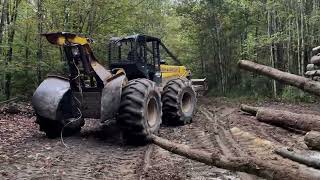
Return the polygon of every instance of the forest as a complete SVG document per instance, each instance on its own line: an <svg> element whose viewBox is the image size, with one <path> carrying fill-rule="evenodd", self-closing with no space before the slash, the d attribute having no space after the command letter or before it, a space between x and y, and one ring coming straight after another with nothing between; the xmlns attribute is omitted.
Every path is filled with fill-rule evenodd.
<svg viewBox="0 0 320 180"><path fill-rule="evenodd" d="M291 180L320 179L320 24L320 0L0 0L0 179L137 179L141 180L202 179L250 179ZM142 34L150 36L136 36Z"/></svg>
<svg viewBox="0 0 320 180"><path fill-rule="evenodd" d="M209 95L222 96L281 97L298 98L306 95L296 90L263 77L241 72L236 65L239 60L245 59L271 66L284 71L299 75L303 75L311 55L311 49L319 44L320 25L316 24L320 21L320 2L316 0L193 0L96 0L92 1L86 0L1 0L0 11L0 100L8 99L19 96L30 97L40 82L50 73L61 73L65 70L62 50L50 44L39 34L49 32L67 31L85 35L94 39L93 48L97 57L102 63L107 64L107 44L109 39L114 36L124 36L134 34L146 34L159 37L193 73L193 77L207 77L210 89Z"/></svg>

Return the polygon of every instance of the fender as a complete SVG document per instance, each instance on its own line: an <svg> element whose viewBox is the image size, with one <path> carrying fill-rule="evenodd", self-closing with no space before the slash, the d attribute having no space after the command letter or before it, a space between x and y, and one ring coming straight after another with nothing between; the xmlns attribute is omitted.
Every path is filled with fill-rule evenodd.
<svg viewBox="0 0 320 180"><path fill-rule="evenodd" d="M70 96L71 90L69 81L63 78L59 77L48 77L48 78L44 80L36 90L32 98L32 105L37 115L46 118L53 120L59 120L60 116L60 114L58 111L61 104L62 100L67 98L69 98L65 96Z"/></svg>
<svg viewBox="0 0 320 180"><path fill-rule="evenodd" d="M101 122L104 122L115 117L118 112L118 111L120 104L123 85L125 85L127 81L126 75L121 73L115 76L111 79L109 80L107 84L102 91L101 100Z"/></svg>

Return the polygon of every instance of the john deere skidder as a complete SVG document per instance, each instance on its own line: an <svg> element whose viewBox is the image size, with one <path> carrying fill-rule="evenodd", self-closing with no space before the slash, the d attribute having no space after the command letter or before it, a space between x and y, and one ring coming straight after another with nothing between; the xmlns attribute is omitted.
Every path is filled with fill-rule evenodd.
<svg viewBox="0 0 320 180"><path fill-rule="evenodd" d="M142 35L136 35L123 38L111 38L109 45L109 64L108 69L101 65L94 55L90 47L91 40L71 33L58 32L60 33L53 33L43 34L51 44L59 45L64 51L66 62L69 68L69 77L50 76L44 80L36 90L32 99L32 104L36 113L40 130L45 132L48 137L53 138L59 136L62 131L64 135L70 135L79 131L84 124L84 118L100 119L103 122L107 120L115 118L122 130L124 137L131 141L144 142L151 133L156 133L159 129L162 120L169 124L186 124L191 122L196 104L196 99L195 92L192 86L191 75L190 71L184 66L170 66L165 64L163 52L178 63L178 61L173 55L162 43L158 38ZM203 80L195 80L198 82Z"/></svg>

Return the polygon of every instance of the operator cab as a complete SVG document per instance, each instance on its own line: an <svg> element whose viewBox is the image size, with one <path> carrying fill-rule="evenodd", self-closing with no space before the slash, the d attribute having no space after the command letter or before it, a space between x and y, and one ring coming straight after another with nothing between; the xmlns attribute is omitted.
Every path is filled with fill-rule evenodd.
<svg viewBox="0 0 320 180"><path fill-rule="evenodd" d="M110 69L123 68L125 71L129 80L140 78L146 78L151 80L157 83L161 83L161 74L160 65L165 64L164 60L160 56L160 49L165 51L171 58L179 64L180 63L176 58L164 45L159 38L139 34L122 38L116 37L110 39L109 48L109 57L108 57Z"/></svg>
<svg viewBox="0 0 320 180"><path fill-rule="evenodd" d="M160 54L159 49L160 39L144 35L134 35L123 38L111 38L109 45L109 64L111 69L123 68L125 71L129 80L140 78L146 78L154 81L160 84L161 79L160 68Z"/></svg>

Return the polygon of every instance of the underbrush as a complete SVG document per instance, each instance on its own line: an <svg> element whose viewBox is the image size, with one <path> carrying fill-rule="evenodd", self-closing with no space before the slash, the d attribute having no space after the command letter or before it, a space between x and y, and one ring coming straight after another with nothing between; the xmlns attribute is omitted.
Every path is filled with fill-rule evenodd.
<svg viewBox="0 0 320 180"><path fill-rule="evenodd" d="M253 90L243 91L242 92L238 91L234 91L224 94L220 94L213 90L209 92L207 96L210 97L225 97L229 99L230 101L239 102L253 102L274 101L278 102L299 103L313 103L320 102L320 97L318 97L314 95L312 95L294 87L288 86L283 89L283 91L276 97L268 93L257 93L259 92Z"/></svg>

